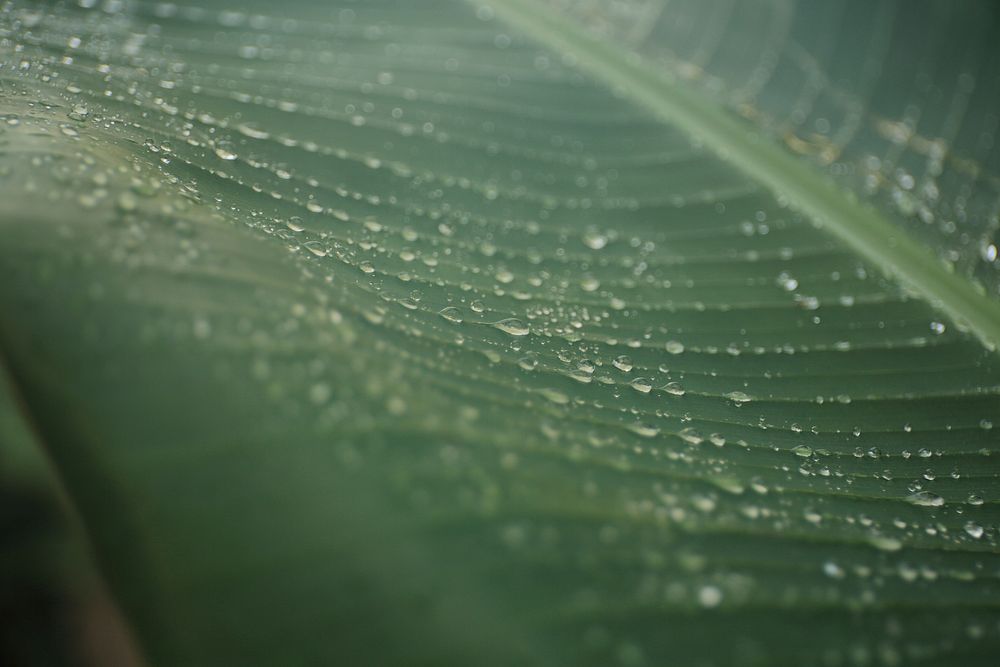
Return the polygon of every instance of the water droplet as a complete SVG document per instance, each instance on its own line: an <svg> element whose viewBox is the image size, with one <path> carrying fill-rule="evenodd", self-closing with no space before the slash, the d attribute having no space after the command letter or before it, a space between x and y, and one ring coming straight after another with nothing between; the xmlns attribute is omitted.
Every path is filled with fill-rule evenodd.
<svg viewBox="0 0 1000 667"><path fill-rule="evenodd" d="M691 427L687 427L678 432L678 436L686 443L694 445L701 445L704 441L704 437L695 429Z"/></svg>
<svg viewBox="0 0 1000 667"><path fill-rule="evenodd" d="M668 393L675 396L681 396L685 395L686 391L677 381L672 381L665 384L662 389Z"/></svg>
<svg viewBox="0 0 1000 667"><path fill-rule="evenodd" d="M124 192L118 198L117 205L119 209L124 212L130 212L135 210L138 205L138 198L133 194L129 192Z"/></svg>
<svg viewBox="0 0 1000 667"><path fill-rule="evenodd" d="M997 244L986 242L982 244L981 251L981 255L984 261L989 262L993 262L997 260L999 254Z"/></svg>
<svg viewBox="0 0 1000 667"><path fill-rule="evenodd" d="M914 505L928 507L939 507L945 504L944 499L938 495L928 491L918 491L907 497L907 501Z"/></svg>
<svg viewBox="0 0 1000 667"><path fill-rule="evenodd" d="M660 432L659 428L651 425L638 422L627 426L630 431L642 437L651 438L657 436Z"/></svg>
<svg viewBox="0 0 1000 667"><path fill-rule="evenodd" d="M583 237L583 241L590 249L599 250L605 247L608 241L608 237L594 230L590 230L585 233Z"/></svg>
<svg viewBox="0 0 1000 667"><path fill-rule="evenodd" d="M892 552L900 550L903 546L901 541L895 538L881 535L872 535L869 539L869 543L876 548L883 551Z"/></svg>
<svg viewBox="0 0 1000 667"><path fill-rule="evenodd" d="M70 119L78 121L84 121L89 115L89 110L85 105L76 104L67 115Z"/></svg>
<svg viewBox="0 0 1000 667"><path fill-rule="evenodd" d="M628 355L620 355L614 359L613 364L614 367L624 372L630 372L633 368L633 363L631 359Z"/></svg>
<svg viewBox="0 0 1000 667"><path fill-rule="evenodd" d="M237 125L236 129L245 136L255 139L263 140L269 138L269 133L259 129L249 124L244 123Z"/></svg>
<svg viewBox="0 0 1000 667"><path fill-rule="evenodd" d="M838 565L832 561L828 561L824 563L822 568L825 575L837 579L842 579L845 575L845 571Z"/></svg>
<svg viewBox="0 0 1000 667"><path fill-rule="evenodd" d="M237 159L238 155L233 151L228 143L221 142L215 146L215 153L221 160L232 161Z"/></svg>
<svg viewBox="0 0 1000 667"><path fill-rule="evenodd" d="M731 391L724 396L737 405L741 405L750 402L753 398L744 392L740 391Z"/></svg>
<svg viewBox="0 0 1000 667"><path fill-rule="evenodd" d="M642 393L649 393L652 388L652 382L647 378L640 377L634 379L629 383L632 388Z"/></svg>
<svg viewBox="0 0 1000 667"><path fill-rule="evenodd" d="M570 400L566 394L557 390L548 388L539 389L539 393L549 401L555 404L562 405L568 404Z"/></svg>
<svg viewBox="0 0 1000 667"><path fill-rule="evenodd" d="M981 526L971 521L970 521L965 524L964 528L965 532L975 539L979 539L983 536L984 532L984 528Z"/></svg>
<svg viewBox="0 0 1000 667"><path fill-rule="evenodd" d="M303 247L307 249L309 252L318 257L324 257L327 255L327 251L323 244L318 241L309 241L305 243L304 242Z"/></svg>
<svg viewBox="0 0 1000 667"><path fill-rule="evenodd" d="M801 444L792 448L792 452L797 456L806 458L813 455L813 450L810 446Z"/></svg>
<svg viewBox="0 0 1000 667"><path fill-rule="evenodd" d="M719 605L723 598L722 592L718 587L711 585L707 585L700 588L698 592L698 601L701 606L705 608L713 608Z"/></svg>
<svg viewBox="0 0 1000 667"><path fill-rule="evenodd" d="M449 306L439 311L439 315L443 318L451 322L458 324L462 323L464 318L459 308L453 306Z"/></svg>
<svg viewBox="0 0 1000 667"><path fill-rule="evenodd" d="M676 355L684 352L685 346L680 342L675 340L671 340L665 344L665 348L668 353Z"/></svg>
<svg viewBox="0 0 1000 667"><path fill-rule="evenodd" d="M529 327L519 319L515 318L507 318L494 323L493 324L494 327L512 336L523 336L530 333Z"/></svg>

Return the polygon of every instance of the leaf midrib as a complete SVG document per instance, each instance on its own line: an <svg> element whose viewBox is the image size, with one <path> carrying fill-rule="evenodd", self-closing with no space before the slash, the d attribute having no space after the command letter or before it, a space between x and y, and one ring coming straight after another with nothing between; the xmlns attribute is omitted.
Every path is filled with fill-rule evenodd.
<svg viewBox="0 0 1000 667"><path fill-rule="evenodd" d="M537 0L491 0L490 5L499 17L545 47L572 56L577 67L667 123L697 137L721 159L781 197L823 229L835 235L861 257L910 288L958 323L972 331L989 350L1000 349L1000 305L967 279L953 272L927 248L868 206L837 187L831 179L780 148L725 109L678 82L650 68L631 54L587 33Z"/></svg>

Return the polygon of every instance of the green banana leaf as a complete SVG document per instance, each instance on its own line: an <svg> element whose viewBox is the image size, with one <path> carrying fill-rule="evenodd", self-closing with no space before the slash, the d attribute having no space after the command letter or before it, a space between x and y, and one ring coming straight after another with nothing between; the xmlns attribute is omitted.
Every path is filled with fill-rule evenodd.
<svg viewBox="0 0 1000 667"><path fill-rule="evenodd" d="M310 0L179 3L138 0L3 0L0 14L0 660L13 665L241 666L254 665L685 665L994 665L1000 648L1000 231L1000 8L993 2L830 0Z"/></svg>

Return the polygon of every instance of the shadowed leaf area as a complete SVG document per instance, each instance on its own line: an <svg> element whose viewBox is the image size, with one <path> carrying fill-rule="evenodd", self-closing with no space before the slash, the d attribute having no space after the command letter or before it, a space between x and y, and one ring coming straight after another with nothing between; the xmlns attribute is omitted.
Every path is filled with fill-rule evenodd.
<svg viewBox="0 0 1000 667"><path fill-rule="evenodd" d="M0 635L15 664L111 664L92 656L99 645L129 666L399 665L736 666L994 665L1000 645L1000 311L998 270L1000 27L994 2L603 0L353 0L176 4L121 0L0 3L0 416L0 616L28 629ZM89 596L107 588L100 619L75 629L65 608L94 609Z"/></svg>

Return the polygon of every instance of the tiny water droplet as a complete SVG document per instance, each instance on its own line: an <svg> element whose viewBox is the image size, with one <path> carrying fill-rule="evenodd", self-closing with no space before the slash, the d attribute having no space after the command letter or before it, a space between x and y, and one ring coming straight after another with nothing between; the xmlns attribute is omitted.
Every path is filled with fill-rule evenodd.
<svg viewBox="0 0 1000 667"><path fill-rule="evenodd" d="M881 535L872 535L869 539L869 543L876 548L883 551L892 552L900 550L903 546L901 541L895 538Z"/></svg>
<svg viewBox="0 0 1000 667"><path fill-rule="evenodd" d="M841 579L845 577L845 571L838 565L832 561L828 561L823 564L823 570L824 574L832 578Z"/></svg>
<svg viewBox="0 0 1000 667"><path fill-rule="evenodd" d="M665 384L662 389L668 393L675 396L681 396L685 395L686 391L677 381L672 381Z"/></svg>
<svg viewBox="0 0 1000 667"><path fill-rule="evenodd" d="M450 306L439 311L439 315L443 318L451 322L458 324L462 323L464 318L458 307Z"/></svg>
<svg viewBox="0 0 1000 667"><path fill-rule="evenodd" d="M928 491L918 491L907 497L907 501L914 505L926 507L939 507L945 504L944 498L938 495Z"/></svg>
<svg viewBox="0 0 1000 667"><path fill-rule="evenodd" d="M539 391L546 399L555 404L562 405L568 404L570 400L567 395L557 390L548 388L540 389Z"/></svg>
<svg viewBox="0 0 1000 667"><path fill-rule="evenodd" d="M588 247L595 250L599 250L603 248L607 245L608 237L592 229L584 234L583 241Z"/></svg>
<svg viewBox="0 0 1000 667"><path fill-rule="evenodd" d="M630 431L642 437L651 438L656 436L660 433L660 429L654 426L642 423L635 423L627 426Z"/></svg>
<svg viewBox="0 0 1000 667"><path fill-rule="evenodd" d="M74 105L70 112L66 113L70 119L78 121L84 121L89 115L89 111L86 106L78 104L79 105Z"/></svg>
<svg viewBox="0 0 1000 667"><path fill-rule="evenodd" d="M965 532L975 539L979 539L983 536L984 532L984 528L981 526L971 521L970 521L965 524L964 528Z"/></svg>
<svg viewBox="0 0 1000 667"><path fill-rule="evenodd" d="M647 378L638 377L634 379L629 383L632 388L642 393L649 393L652 389L652 382Z"/></svg>
<svg viewBox="0 0 1000 667"><path fill-rule="evenodd" d="M130 212L135 210L138 205L138 198L133 194L129 192L124 192L118 198L117 205L119 209L124 212Z"/></svg>
<svg viewBox="0 0 1000 667"><path fill-rule="evenodd" d="M741 391L733 391L726 394L726 398L727 398L731 401L737 405L741 405L750 402L753 398L746 393Z"/></svg>
<svg viewBox="0 0 1000 667"><path fill-rule="evenodd" d="M221 159L227 161L232 161L237 159L238 155L231 149L227 143L218 143L215 148L215 154Z"/></svg>
<svg viewBox="0 0 1000 667"><path fill-rule="evenodd" d="M671 340L665 344L665 348L668 353L676 355L684 352L685 346L680 342L675 340Z"/></svg>
<svg viewBox="0 0 1000 667"><path fill-rule="evenodd" d="M713 608L719 605L723 598L722 592L717 586L708 585L700 588L698 592L698 601L701 606L705 608Z"/></svg>
<svg viewBox="0 0 1000 667"><path fill-rule="evenodd" d="M704 437L695 429L691 427L687 427L678 432L678 436L686 443L694 445L701 445L704 441Z"/></svg>
<svg viewBox="0 0 1000 667"><path fill-rule="evenodd" d="M324 257L327 255L327 251L323 244L318 241L309 241L305 243L304 242L303 247L307 249L309 252L318 257Z"/></svg>
<svg viewBox="0 0 1000 667"><path fill-rule="evenodd" d="M633 363L631 359L628 355L620 355L614 359L613 364L614 367L624 372L630 372L633 368Z"/></svg>
<svg viewBox="0 0 1000 667"><path fill-rule="evenodd" d="M494 323L493 324L494 327L512 336L523 336L531 332L527 326L519 319L515 318L507 318Z"/></svg>

